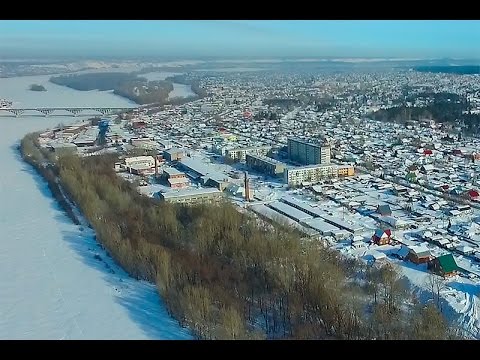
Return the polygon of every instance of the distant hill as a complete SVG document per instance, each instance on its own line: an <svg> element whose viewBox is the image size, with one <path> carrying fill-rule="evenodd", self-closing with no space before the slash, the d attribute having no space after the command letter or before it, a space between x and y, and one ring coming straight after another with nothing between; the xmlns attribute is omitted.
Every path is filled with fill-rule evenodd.
<svg viewBox="0 0 480 360"><path fill-rule="evenodd" d="M452 65L448 65L446 66L422 66L414 67L414 70L420 72L440 73L459 74L480 74L480 65L460 65L456 66Z"/></svg>

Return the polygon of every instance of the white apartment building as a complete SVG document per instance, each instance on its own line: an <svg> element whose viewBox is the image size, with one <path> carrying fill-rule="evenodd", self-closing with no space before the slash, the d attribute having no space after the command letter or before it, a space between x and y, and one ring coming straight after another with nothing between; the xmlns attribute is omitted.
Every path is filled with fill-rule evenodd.
<svg viewBox="0 0 480 360"><path fill-rule="evenodd" d="M328 178L337 177L338 173L337 165L308 165L310 166L297 167L285 169L284 174L284 181L290 186L298 186L305 182L308 182L313 184L319 182L324 179Z"/></svg>
<svg viewBox="0 0 480 360"><path fill-rule="evenodd" d="M266 156L271 149L271 146L261 146L259 147L248 147L242 148L228 149L226 152L226 156L234 160L237 160L242 162L246 161L246 156L247 154L254 155L261 155Z"/></svg>

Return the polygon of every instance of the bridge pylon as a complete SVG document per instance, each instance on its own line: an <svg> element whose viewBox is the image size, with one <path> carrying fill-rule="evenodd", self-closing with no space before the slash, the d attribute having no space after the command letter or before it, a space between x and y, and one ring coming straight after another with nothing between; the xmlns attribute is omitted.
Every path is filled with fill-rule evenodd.
<svg viewBox="0 0 480 360"><path fill-rule="evenodd" d="M64 110L71 112L69 113L71 113L76 117L82 110L83 112L83 109L73 108L68 108Z"/></svg>
<svg viewBox="0 0 480 360"><path fill-rule="evenodd" d="M38 108L34 110L41 112L45 116L51 115L49 114L53 113L54 109L44 108Z"/></svg>
<svg viewBox="0 0 480 360"><path fill-rule="evenodd" d="M22 109L10 109L9 111L11 112L17 117L21 115L26 111Z"/></svg>

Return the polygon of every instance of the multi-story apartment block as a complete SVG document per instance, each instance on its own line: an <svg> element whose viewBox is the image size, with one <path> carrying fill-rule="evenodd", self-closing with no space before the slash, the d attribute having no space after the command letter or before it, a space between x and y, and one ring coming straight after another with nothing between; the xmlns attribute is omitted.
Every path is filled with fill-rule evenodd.
<svg viewBox="0 0 480 360"><path fill-rule="evenodd" d="M354 169L354 167L350 165L339 165L338 168L338 177L343 177L352 176L355 174Z"/></svg>
<svg viewBox="0 0 480 360"><path fill-rule="evenodd" d="M323 145L308 142L304 140L292 138L288 138L287 147L288 145L288 156L290 160L303 164L307 165L316 164L330 164L331 153L331 149L329 145L321 146Z"/></svg>
<svg viewBox="0 0 480 360"><path fill-rule="evenodd" d="M246 156L246 164L252 169L263 173L271 176L275 176L282 175L285 169L285 164L281 162L265 156L248 154Z"/></svg>
<svg viewBox="0 0 480 360"><path fill-rule="evenodd" d="M289 168L285 169L284 174L284 181L290 186L298 186L305 182L312 183L317 183L327 178L332 178L338 176L338 167L335 165L308 165L308 166Z"/></svg>

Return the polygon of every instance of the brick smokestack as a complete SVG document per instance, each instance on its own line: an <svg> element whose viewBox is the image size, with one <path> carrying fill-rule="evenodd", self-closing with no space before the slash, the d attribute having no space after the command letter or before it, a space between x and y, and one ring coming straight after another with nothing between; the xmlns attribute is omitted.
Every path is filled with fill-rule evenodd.
<svg viewBox="0 0 480 360"><path fill-rule="evenodd" d="M247 202L250 201L250 194L249 183L248 172L245 172L245 177L244 181L245 199Z"/></svg>

